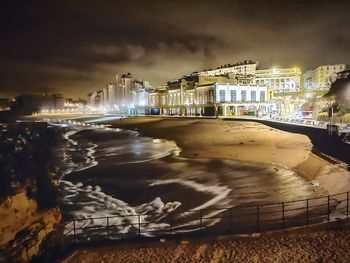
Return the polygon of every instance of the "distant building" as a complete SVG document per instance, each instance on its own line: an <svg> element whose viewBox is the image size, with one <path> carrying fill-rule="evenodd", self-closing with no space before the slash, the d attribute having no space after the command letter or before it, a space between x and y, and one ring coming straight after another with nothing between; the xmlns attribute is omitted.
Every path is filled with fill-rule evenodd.
<svg viewBox="0 0 350 263"><path fill-rule="evenodd" d="M255 62L250 60L247 60L242 62L233 64L226 64L214 69L205 70L197 73L198 75L215 76L231 74L244 75L255 75L255 72L259 62Z"/></svg>
<svg viewBox="0 0 350 263"><path fill-rule="evenodd" d="M108 92L108 86L104 88L103 91L103 105L108 105L109 101Z"/></svg>
<svg viewBox="0 0 350 263"><path fill-rule="evenodd" d="M249 60L234 64L227 64L219 67L213 70L212 69L199 72L192 73L193 75L216 76L227 76L233 79L236 79L237 83L242 84L249 85L266 85L272 88L275 93L295 92L299 91L301 83L301 72L300 68L282 68L260 69L256 69L260 63Z"/></svg>
<svg viewBox="0 0 350 263"><path fill-rule="evenodd" d="M94 91L88 94L87 102L88 106L93 107L95 108L100 107L103 105L103 91L101 90L97 90L99 91Z"/></svg>
<svg viewBox="0 0 350 263"><path fill-rule="evenodd" d="M64 103L64 107L66 111L70 112L79 111L86 107L87 102L81 99L75 100L74 100L70 98L66 98Z"/></svg>
<svg viewBox="0 0 350 263"><path fill-rule="evenodd" d="M24 94L26 95L21 95L17 96L11 106L11 110L16 112L20 114L30 114L41 111L45 110L49 111L56 110L60 110L64 109L65 102L64 98L62 94L42 95Z"/></svg>
<svg viewBox="0 0 350 263"><path fill-rule="evenodd" d="M134 78L131 73L120 75L115 75L115 81L110 83L103 89L102 94L102 103L106 110L110 111L114 111L131 114L144 111L144 107L147 105L148 97L148 92L151 88L151 87L148 81L144 81Z"/></svg>
<svg viewBox="0 0 350 263"><path fill-rule="evenodd" d="M169 83L166 89L160 89L149 92L148 101L149 114L187 115L188 116L194 115L203 116L213 116L217 115L222 116L245 115L251 114L252 115L272 113L275 109L274 104L268 101L268 90L267 86L242 85L234 83L233 79L231 83L209 82L195 82L194 85L187 85L186 80L183 79L176 82Z"/></svg>
<svg viewBox="0 0 350 263"><path fill-rule="evenodd" d="M61 94L53 94L51 95L47 95L41 96L41 103L40 110L44 109L51 110L60 110L64 108L64 106L65 100L63 95Z"/></svg>
<svg viewBox="0 0 350 263"><path fill-rule="evenodd" d="M303 89L306 91L314 91L321 90L328 91L332 82L336 79L338 73L347 69L349 67L345 64L333 64L331 65L324 65L320 66L313 70L306 71L303 75Z"/></svg>
<svg viewBox="0 0 350 263"><path fill-rule="evenodd" d="M274 97L274 92L294 92L299 90L301 72L299 68L293 68L258 70L257 68L258 62L249 61L245 61L240 63L223 65L213 70L206 70L199 72L195 72L175 80L169 81L164 89L160 89L150 92L148 98L149 113L176 115L202 115L207 116L220 115L224 116L254 114L252 115L276 113L275 103L272 101Z"/></svg>
<svg viewBox="0 0 350 263"><path fill-rule="evenodd" d="M273 89L273 93L284 93L297 92L300 90L301 80L301 68L273 68L271 69L266 69L256 70L256 74L254 79L253 84L266 86Z"/></svg>
<svg viewBox="0 0 350 263"><path fill-rule="evenodd" d="M268 86L244 85L237 85L225 83L216 83L214 86L214 102L218 110L218 114L223 116L244 115L254 115L254 116L259 114L264 115L274 113L276 110L274 103L270 102L268 99Z"/></svg>
<svg viewBox="0 0 350 263"><path fill-rule="evenodd" d="M309 91L316 90L316 89L313 84L313 70L307 70L302 76L302 90L305 91Z"/></svg>

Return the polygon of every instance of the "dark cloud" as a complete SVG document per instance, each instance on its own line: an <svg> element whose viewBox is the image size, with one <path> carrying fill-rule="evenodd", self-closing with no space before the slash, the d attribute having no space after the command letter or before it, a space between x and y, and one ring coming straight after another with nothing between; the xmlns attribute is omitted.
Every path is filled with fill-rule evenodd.
<svg viewBox="0 0 350 263"><path fill-rule="evenodd" d="M154 87L188 72L246 59L259 60L262 65L301 66L306 69L325 63L349 63L350 51L347 45L350 39L348 13L350 5L348 1L257 1L179 1L26 1L22 2L10 1L3 3L1 7L0 50L0 97L26 92L62 92L70 96L83 96L92 89L102 88L116 73L131 72L143 79L149 79Z"/></svg>

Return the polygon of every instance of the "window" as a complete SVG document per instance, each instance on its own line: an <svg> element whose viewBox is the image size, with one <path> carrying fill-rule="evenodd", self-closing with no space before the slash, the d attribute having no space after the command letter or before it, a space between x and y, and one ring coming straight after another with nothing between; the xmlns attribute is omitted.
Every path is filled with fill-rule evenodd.
<svg viewBox="0 0 350 263"><path fill-rule="evenodd" d="M225 100L225 90L220 90L219 93L219 98L220 102L224 102Z"/></svg>
<svg viewBox="0 0 350 263"><path fill-rule="evenodd" d="M246 102L247 98L247 92L244 90L242 90L241 93L241 100L242 102Z"/></svg>
<svg viewBox="0 0 350 263"><path fill-rule="evenodd" d="M214 101L213 90L209 90L209 101L210 103L214 103Z"/></svg>
<svg viewBox="0 0 350 263"><path fill-rule="evenodd" d="M260 91L260 102L265 102L265 91ZM270 95L272 98L272 91L270 91Z"/></svg>
<svg viewBox="0 0 350 263"><path fill-rule="evenodd" d="M204 102L202 103L207 104L209 100L208 99L208 91L204 91L204 99L203 97L204 101Z"/></svg>
<svg viewBox="0 0 350 263"><path fill-rule="evenodd" d="M230 102L236 102L236 90L231 90L230 93Z"/></svg>
<svg viewBox="0 0 350 263"><path fill-rule="evenodd" d="M252 102L256 102L256 91L251 91L251 100Z"/></svg>

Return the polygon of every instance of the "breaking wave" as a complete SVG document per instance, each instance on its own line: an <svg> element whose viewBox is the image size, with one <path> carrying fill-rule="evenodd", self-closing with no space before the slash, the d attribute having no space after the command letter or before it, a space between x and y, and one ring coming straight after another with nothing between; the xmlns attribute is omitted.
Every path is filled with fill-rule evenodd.
<svg viewBox="0 0 350 263"><path fill-rule="evenodd" d="M149 237L154 232L168 231L170 227L173 232L186 232L199 230L198 213L206 219L206 227L218 224L221 220L220 215L225 207L230 207L248 203L269 202L277 200L292 199L313 194L316 186L309 184L294 172L274 165L269 166L224 160L188 159L179 157L180 148L172 141L143 137L136 131L128 131L92 123L85 123L78 119L51 123L65 129L64 137L66 142L62 150L63 168L61 184L63 195L62 212L65 220L77 219L75 222L78 233L83 235L92 231L94 227L110 225L115 229L114 234L125 235L136 233ZM104 231L96 231L97 235L105 235ZM90 229L78 232L84 226ZM73 225L67 225L67 230L71 229Z"/></svg>

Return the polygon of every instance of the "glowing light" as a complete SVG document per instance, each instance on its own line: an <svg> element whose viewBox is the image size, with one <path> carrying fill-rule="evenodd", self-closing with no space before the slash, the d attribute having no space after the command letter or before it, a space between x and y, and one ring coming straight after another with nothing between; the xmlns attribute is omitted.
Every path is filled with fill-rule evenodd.
<svg viewBox="0 0 350 263"><path fill-rule="evenodd" d="M153 143L160 143L160 139L153 139Z"/></svg>

